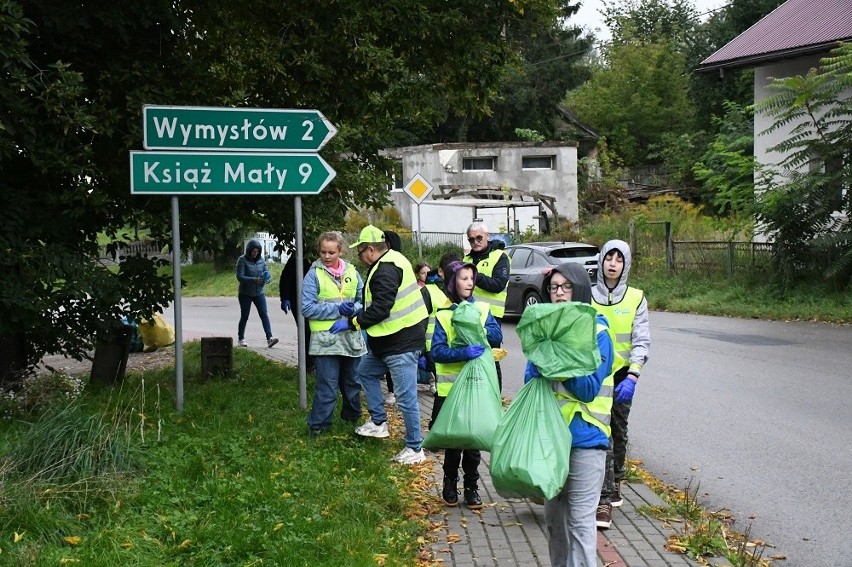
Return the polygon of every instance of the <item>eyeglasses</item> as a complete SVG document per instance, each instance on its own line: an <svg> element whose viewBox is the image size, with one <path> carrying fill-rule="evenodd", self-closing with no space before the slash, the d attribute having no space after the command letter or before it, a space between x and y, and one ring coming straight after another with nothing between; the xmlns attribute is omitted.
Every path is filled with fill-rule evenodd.
<svg viewBox="0 0 852 567"><path fill-rule="evenodd" d="M550 284L547 286L550 293L555 293L561 289L565 293L572 291L573 287L572 283L568 282L561 284Z"/></svg>
<svg viewBox="0 0 852 567"><path fill-rule="evenodd" d="M470 237L467 239L469 243L469 244L480 243L485 239L485 235L478 235L475 237Z"/></svg>
<svg viewBox="0 0 852 567"><path fill-rule="evenodd" d="M357 255L359 258L360 259L363 253L367 251L369 248L369 246L364 246L366 247L359 248L357 252Z"/></svg>

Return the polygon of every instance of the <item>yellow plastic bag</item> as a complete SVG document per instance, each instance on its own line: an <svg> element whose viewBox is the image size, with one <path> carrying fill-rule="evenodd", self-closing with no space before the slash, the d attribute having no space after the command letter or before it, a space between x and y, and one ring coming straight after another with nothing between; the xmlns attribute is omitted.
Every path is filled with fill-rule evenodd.
<svg viewBox="0 0 852 567"><path fill-rule="evenodd" d="M508 351L499 347L495 347L497 348L492 348L492 351L495 361L500 361L504 359L508 355Z"/></svg>
<svg viewBox="0 0 852 567"><path fill-rule="evenodd" d="M142 336L144 348L144 352L151 352L161 347L169 346L175 342L175 332L173 328L160 313L154 313L151 320L143 320L139 326L139 330Z"/></svg>

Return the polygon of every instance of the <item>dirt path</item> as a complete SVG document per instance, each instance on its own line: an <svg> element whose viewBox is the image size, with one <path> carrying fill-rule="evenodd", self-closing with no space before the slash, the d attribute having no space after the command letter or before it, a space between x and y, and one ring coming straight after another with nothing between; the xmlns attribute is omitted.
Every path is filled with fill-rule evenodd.
<svg viewBox="0 0 852 567"><path fill-rule="evenodd" d="M174 346L160 348L151 353L138 352L130 353L128 357L126 372L157 369L168 366L173 366L175 357ZM79 361L59 355L49 355L42 360L38 367L38 373L46 373L52 369L58 372L77 377L89 375L92 367L92 362L86 359Z"/></svg>

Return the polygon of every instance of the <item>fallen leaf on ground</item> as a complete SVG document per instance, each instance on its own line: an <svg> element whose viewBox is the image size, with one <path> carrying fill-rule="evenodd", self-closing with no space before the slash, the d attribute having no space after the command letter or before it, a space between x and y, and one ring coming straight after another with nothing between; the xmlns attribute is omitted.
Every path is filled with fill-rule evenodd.
<svg viewBox="0 0 852 567"><path fill-rule="evenodd" d="M63 538L65 542L66 542L71 545L77 545L81 542L81 538L78 536L67 536Z"/></svg>

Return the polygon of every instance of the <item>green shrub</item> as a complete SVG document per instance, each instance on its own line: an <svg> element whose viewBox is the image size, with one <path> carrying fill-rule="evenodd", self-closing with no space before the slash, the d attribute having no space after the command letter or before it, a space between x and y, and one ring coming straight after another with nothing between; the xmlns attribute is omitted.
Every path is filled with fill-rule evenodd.
<svg viewBox="0 0 852 567"><path fill-rule="evenodd" d="M70 402L78 398L84 389L84 384L81 379L56 372L52 372L48 374L35 374L24 377L21 381L9 388L0 391L0 417L7 419L23 418L40 414L57 405Z"/></svg>

